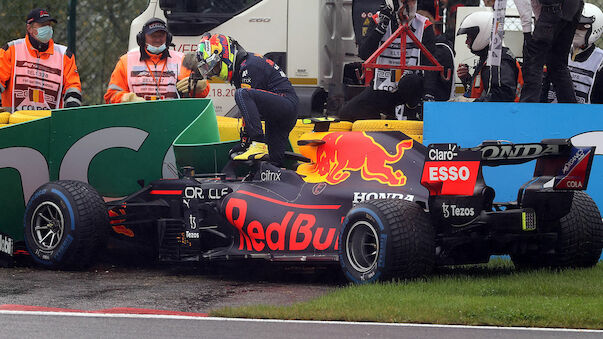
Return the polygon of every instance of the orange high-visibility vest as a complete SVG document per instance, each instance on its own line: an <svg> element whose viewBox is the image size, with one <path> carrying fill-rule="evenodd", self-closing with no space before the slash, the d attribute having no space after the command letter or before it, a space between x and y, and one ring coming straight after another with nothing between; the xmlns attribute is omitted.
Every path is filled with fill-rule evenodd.
<svg viewBox="0 0 603 339"><path fill-rule="evenodd" d="M15 49L14 72L13 71L12 111L21 110L44 110L60 108L62 89L63 91L63 60L66 50L65 46L54 44L54 53L50 55L48 59L41 63L39 58L36 58L29 53L24 39L15 40L13 44Z"/></svg>
<svg viewBox="0 0 603 339"><path fill-rule="evenodd" d="M127 58L127 70L129 91L147 100L155 100L173 98L180 98L176 88L176 84L179 78L180 67L184 56L182 53L175 51L169 51L170 55L165 62L156 65L148 60L144 61L140 61L140 50L129 51Z"/></svg>

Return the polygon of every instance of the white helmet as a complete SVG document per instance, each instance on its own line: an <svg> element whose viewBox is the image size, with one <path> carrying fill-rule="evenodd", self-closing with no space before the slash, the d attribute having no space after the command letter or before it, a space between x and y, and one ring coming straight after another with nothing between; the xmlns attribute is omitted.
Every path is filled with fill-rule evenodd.
<svg viewBox="0 0 603 339"><path fill-rule="evenodd" d="M603 13L595 4L585 3L582 12L579 22L579 26L584 27L587 31L585 38L586 45L587 47L593 44L600 38L603 33Z"/></svg>
<svg viewBox="0 0 603 339"><path fill-rule="evenodd" d="M473 41L470 47L471 51L475 53L479 52L488 47L491 37L493 15L491 11L479 11L471 14L466 17L461 24L459 29L457 35L467 34Z"/></svg>

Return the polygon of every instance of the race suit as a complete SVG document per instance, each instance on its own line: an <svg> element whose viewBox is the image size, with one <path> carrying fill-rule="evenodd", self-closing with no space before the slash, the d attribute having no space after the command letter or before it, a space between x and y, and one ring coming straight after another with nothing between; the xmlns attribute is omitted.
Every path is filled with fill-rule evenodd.
<svg viewBox="0 0 603 339"><path fill-rule="evenodd" d="M435 99L438 92L437 72L425 72L406 70L403 75L399 70L376 69L372 84L344 105L339 114L341 120L354 121L364 119L380 119L380 113L384 114L390 119L396 119L396 112L401 119L400 109L404 106L404 115L410 119L422 119L422 113L418 107L424 96ZM377 19L375 15L368 28L368 33L361 42L358 50L360 58L366 60L390 37L397 27L397 23L390 23L384 35L377 30ZM409 26L413 32L430 53L435 54L435 36L431 22L417 13ZM406 65L432 65L415 44L407 36ZM391 44L377 60L377 64L400 64L400 39L398 38Z"/></svg>
<svg viewBox="0 0 603 339"><path fill-rule="evenodd" d="M157 54L151 54L146 51L148 58L141 60L141 53L139 49L131 51L120 57L112 74L111 79L104 97L106 103L118 103L122 102L122 97L127 93L134 93L138 96L147 100L175 99L180 97L176 89L176 85L177 81L185 78L190 75L191 71L185 67L182 66L183 54L179 52L171 50L167 53ZM210 89L208 85L203 91L197 91L194 96L202 98L208 95Z"/></svg>
<svg viewBox="0 0 603 339"><path fill-rule="evenodd" d="M51 39L48 43L44 44L27 35L25 38L12 41L5 45L0 51L0 91L2 95L2 107L13 112L19 110L42 110L81 106L81 84L73 53L64 46L57 44Z"/></svg>
<svg viewBox="0 0 603 339"><path fill-rule="evenodd" d="M578 103L592 103L599 104L603 103L603 50L593 45L577 55L573 61L571 57L568 61L568 65L573 82L574 89ZM549 88L547 97L545 102L557 102L557 98L554 89ZM547 80L544 89L547 88L546 84L551 84Z"/></svg>
<svg viewBox="0 0 603 339"><path fill-rule="evenodd" d="M487 58L487 47L480 55L478 65L469 81L462 81L465 88L465 97L475 98L475 102L513 102L516 97L518 71L516 60L507 47L503 47L500 67L491 67L486 64Z"/></svg>
<svg viewBox="0 0 603 339"><path fill-rule="evenodd" d="M289 144L288 135L295 125L297 118L297 112L298 98L293 87L285 74L276 63L269 59L248 52L247 55L237 59L233 73L232 84L237 88L235 92L235 100L243 118L246 133L251 141L265 142L268 147L270 160L277 164L281 164L286 150ZM263 134L261 120L265 120L266 134Z"/></svg>

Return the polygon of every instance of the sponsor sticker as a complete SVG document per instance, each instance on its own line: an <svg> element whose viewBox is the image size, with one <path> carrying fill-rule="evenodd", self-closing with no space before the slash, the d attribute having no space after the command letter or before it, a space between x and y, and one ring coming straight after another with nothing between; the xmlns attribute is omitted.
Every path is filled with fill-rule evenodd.
<svg viewBox="0 0 603 339"><path fill-rule="evenodd" d="M261 172L260 177L261 181L280 181L281 179L282 172L278 171L274 172L276 171L264 170L266 171Z"/></svg>
<svg viewBox="0 0 603 339"><path fill-rule="evenodd" d="M481 148L482 156L482 160L521 159L532 159L547 155L554 155L559 153L559 145L528 144L513 144L509 145L491 145Z"/></svg>
<svg viewBox="0 0 603 339"><path fill-rule="evenodd" d="M479 161L439 161L435 162L427 161L424 167L421 183L430 190L430 195L472 195L478 175L480 163Z"/></svg>
<svg viewBox="0 0 603 339"><path fill-rule="evenodd" d="M581 190L585 189L588 181L589 167L592 157L593 150L589 147L575 147L572 152L569 158L561 170L561 175L556 177L555 184L555 189L564 189Z"/></svg>
<svg viewBox="0 0 603 339"><path fill-rule="evenodd" d="M410 201L414 201L415 196L411 194L405 194L389 192L354 192L353 203L354 204L370 200L381 199L397 199Z"/></svg>
<svg viewBox="0 0 603 339"><path fill-rule="evenodd" d="M480 153L466 149L462 150L455 144L433 144L428 147L426 160L423 169L421 184L428 188L431 195L472 195L478 176L480 168Z"/></svg>
<svg viewBox="0 0 603 339"><path fill-rule="evenodd" d="M7 235L0 233L0 253L7 255L12 257L14 252L14 240L10 237Z"/></svg>
<svg viewBox="0 0 603 339"><path fill-rule="evenodd" d="M276 251L297 251L338 249L338 226L329 227L317 224L317 215L306 209L301 210L295 209L285 210L284 214L275 215L274 222L266 223L248 217L249 207L247 201L236 198L229 198L225 208L225 218L239 231L238 244L238 249L257 252Z"/></svg>
<svg viewBox="0 0 603 339"><path fill-rule="evenodd" d="M442 216L447 219L447 218L454 217L471 217L475 216L475 208L473 207L463 207L453 204L442 203Z"/></svg>
<svg viewBox="0 0 603 339"><path fill-rule="evenodd" d="M304 177L304 181L314 183L323 181L331 185L337 185L350 178L352 172L358 172L365 181L375 181L390 186L406 186L407 176L394 165L403 158L406 150L413 149L413 139L400 140L396 145L395 150L389 151L369 134L365 132L326 132L322 138L325 142L314 149L316 153L310 158L318 160L310 164L302 164L297 171Z"/></svg>
<svg viewBox="0 0 603 339"><path fill-rule="evenodd" d="M190 202L185 199L200 199L219 200L223 198L223 197L231 192L231 189L228 187L218 187L204 188L196 186L185 187L184 194L184 198L183 203L188 206Z"/></svg>

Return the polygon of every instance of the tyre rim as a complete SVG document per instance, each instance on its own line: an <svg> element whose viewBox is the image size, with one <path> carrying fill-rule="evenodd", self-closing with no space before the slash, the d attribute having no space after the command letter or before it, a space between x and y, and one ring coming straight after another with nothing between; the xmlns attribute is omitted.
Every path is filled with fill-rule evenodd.
<svg viewBox="0 0 603 339"><path fill-rule="evenodd" d="M355 222L351 227L346 240L346 253L351 266L357 271L361 273L367 272L370 270L376 265L379 251L379 244L377 232L371 224L364 220Z"/></svg>
<svg viewBox="0 0 603 339"><path fill-rule="evenodd" d="M55 249L62 239L64 231L64 220L63 215L59 207L55 203L46 201L39 205L34 211L31 224L33 239L39 248L45 250L51 250Z"/></svg>

